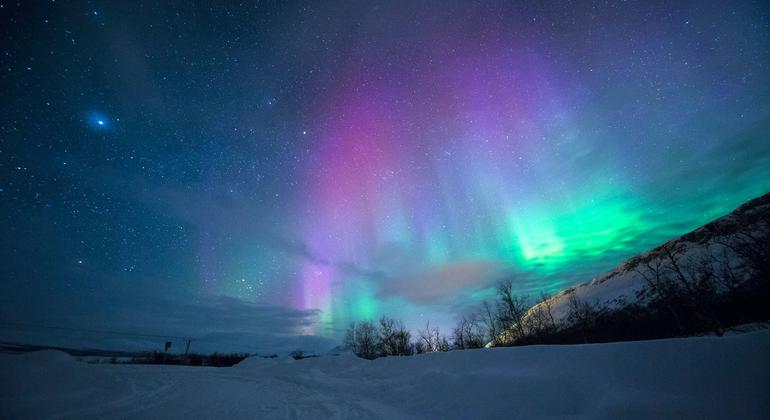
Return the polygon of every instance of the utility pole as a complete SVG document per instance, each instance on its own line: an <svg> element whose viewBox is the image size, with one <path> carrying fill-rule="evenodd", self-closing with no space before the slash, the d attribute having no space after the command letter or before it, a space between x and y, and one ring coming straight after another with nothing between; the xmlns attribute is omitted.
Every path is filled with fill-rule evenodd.
<svg viewBox="0 0 770 420"><path fill-rule="evenodd" d="M191 342L191 339L189 339L188 338L187 343L186 349L184 355L186 356L188 352Z"/></svg>

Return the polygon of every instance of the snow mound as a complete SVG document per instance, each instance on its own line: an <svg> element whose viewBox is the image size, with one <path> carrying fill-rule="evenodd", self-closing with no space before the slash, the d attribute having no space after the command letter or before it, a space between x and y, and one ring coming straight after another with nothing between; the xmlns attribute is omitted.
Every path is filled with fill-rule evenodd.
<svg viewBox="0 0 770 420"><path fill-rule="evenodd" d="M19 360L20 363L38 364L73 364L77 362L72 356L63 351L50 349L48 350L43 350L27 353L20 355Z"/></svg>
<svg viewBox="0 0 770 420"><path fill-rule="evenodd" d="M54 350L45 350L19 355L0 355L0 419L49 417L54 414L73 418L87 416L87 408L93 405L95 401L108 400L120 395L124 395L129 392L128 386L94 365L79 362L65 352ZM68 414L73 410L80 414Z"/></svg>

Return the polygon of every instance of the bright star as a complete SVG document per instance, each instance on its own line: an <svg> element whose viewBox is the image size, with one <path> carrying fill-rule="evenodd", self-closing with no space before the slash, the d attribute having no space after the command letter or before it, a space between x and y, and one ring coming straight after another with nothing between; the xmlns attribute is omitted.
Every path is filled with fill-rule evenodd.
<svg viewBox="0 0 770 420"><path fill-rule="evenodd" d="M111 128L112 118L105 114L100 112L89 112L86 122L92 129L107 130Z"/></svg>

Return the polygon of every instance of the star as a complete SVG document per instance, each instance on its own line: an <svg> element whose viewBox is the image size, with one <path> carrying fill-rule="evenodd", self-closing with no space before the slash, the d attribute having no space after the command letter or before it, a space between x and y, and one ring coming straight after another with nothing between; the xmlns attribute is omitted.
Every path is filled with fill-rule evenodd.
<svg viewBox="0 0 770 420"><path fill-rule="evenodd" d="M111 124L112 119L107 116L103 113L99 112L90 112L86 121L89 126L94 129L105 130L109 129ZM115 121L119 121L116 118Z"/></svg>

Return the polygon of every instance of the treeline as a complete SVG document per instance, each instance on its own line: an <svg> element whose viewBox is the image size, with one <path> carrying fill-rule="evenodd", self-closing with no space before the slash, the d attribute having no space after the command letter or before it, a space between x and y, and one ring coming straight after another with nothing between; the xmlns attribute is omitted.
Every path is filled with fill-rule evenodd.
<svg viewBox="0 0 770 420"><path fill-rule="evenodd" d="M234 365L249 357L258 357L266 359L274 359L280 357L276 354L223 353L202 354L198 353L180 354L176 354L158 351L143 354L131 357L127 359L113 357L100 361L92 361L88 363L131 364L153 364L194 366L211 367L229 367ZM318 357L320 356L317 354L302 350L294 350L287 355L296 360Z"/></svg>
<svg viewBox="0 0 770 420"><path fill-rule="evenodd" d="M120 361L116 358L110 359L110 363L135 364L152 364L175 365L197 366L220 367L229 367L236 364L250 356L248 353L231 353L227 354L221 353L203 354L193 353L185 355L162 352L153 352L142 356L134 357L126 361Z"/></svg>
<svg viewBox="0 0 770 420"><path fill-rule="evenodd" d="M731 218L712 223L676 241L669 242L642 256L629 260L625 267L628 274L638 276L643 284L632 303L621 300L601 306L594 302L580 300L574 290L566 294L566 305L561 303L558 314L554 313L554 299L543 293L535 300L515 292L514 283L509 279L497 285L494 300L483 302L477 310L460 318L448 336L442 335L437 327L428 324L414 335L399 321L384 317L377 322L366 321L351 324L345 335L345 345L360 357L371 359L379 357L492 346L510 346L536 344L570 344L648 339L707 334L723 334L727 328L753 322L770 320L770 223L766 209L736 213ZM764 196L752 205L770 205L770 196Z"/></svg>
<svg viewBox="0 0 770 420"><path fill-rule="evenodd" d="M413 342L411 332L404 327L403 323L387 317L382 317L379 322L365 321L351 324L345 334L344 341L345 347L360 357L372 360L381 356L411 355L418 351L423 353L424 347Z"/></svg>
<svg viewBox="0 0 770 420"><path fill-rule="evenodd" d="M362 358L371 359L387 356L404 356L423 353L451 351L449 350L480 348L491 345L511 344L520 331L522 335L530 329L521 327L526 324L525 315L529 307L528 301L525 297L517 295L511 279L500 283L496 289L496 295L494 301L484 301L480 311L462 317L448 335L442 334L438 326L432 325L428 322L425 327L414 334L404 326L403 322L384 316L376 322L366 321L352 323L346 331L344 342L345 347ZM548 302L548 295L541 295L541 302ZM555 325L552 317L549 321Z"/></svg>

